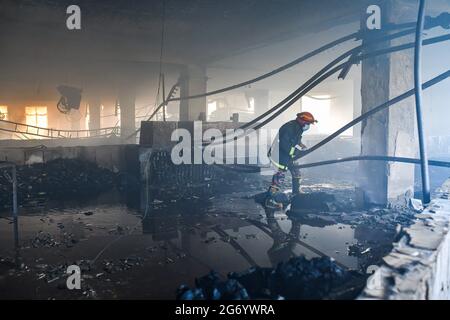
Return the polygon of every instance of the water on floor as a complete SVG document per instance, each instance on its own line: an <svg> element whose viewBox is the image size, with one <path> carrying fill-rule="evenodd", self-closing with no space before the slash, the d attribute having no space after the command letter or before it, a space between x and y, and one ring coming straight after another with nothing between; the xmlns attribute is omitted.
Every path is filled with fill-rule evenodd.
<svg viewBox="0 0 450 320"><path fill-rule="evenodd" d="M348 254L350 247L358 243L358 227L349 223L312 219L294 217L283 212L271 213L266 211L251 198L252 192L238 192L205 198L194 197L169 201L152 200L147 210L141 210L133 205L126 205L119 194L113 192L104 194L93 200L53 203L39 209L21 209L18 223L19 247L14 246L13 224L7 211L0 217L0 298L71 299L96 298L136 298L173 299L177 288L182 284L193 286L195 278L214 270L225 278L228 273L243 271L252 266L272 267L295 256L303 255L308 258L323 256L332 256L341 267L354 270L360 269L361 258ZM66 290L66 267L73 264L80 266L82 275L82 290Z"/></svg>

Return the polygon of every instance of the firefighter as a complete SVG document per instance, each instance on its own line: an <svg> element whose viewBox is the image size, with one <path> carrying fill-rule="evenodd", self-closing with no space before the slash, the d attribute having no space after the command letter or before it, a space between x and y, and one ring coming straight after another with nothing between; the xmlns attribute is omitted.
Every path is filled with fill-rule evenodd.
<svg viewBox="0 0 450 320"><path fill-rule="evenodd" d="M289 170L292 176L292 192L293 196L299 194L300 190L300 171L294 165L294 161L300 157L302 153L306 150L306 146L301 142L302 134L311 127L309 126L318 122L310 112L302 112L297 114L297 118L284 124L279 130L278 134L273 143L268 155L273 165L277 167L278 171L273 175L271 185L269 189L265 204L269 208L280 208L283 206L279 199L281 192L281 187L284 183L286 170Z"/></svg>

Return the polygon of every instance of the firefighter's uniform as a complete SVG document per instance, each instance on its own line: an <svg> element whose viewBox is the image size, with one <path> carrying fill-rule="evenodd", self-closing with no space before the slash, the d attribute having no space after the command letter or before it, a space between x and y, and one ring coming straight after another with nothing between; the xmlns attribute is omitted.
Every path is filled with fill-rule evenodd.
<svg viewBox="0 0 450 320"><path fill-rule="evenodd" d="M274 202L276 206L280 205L274 199L276 194L279 193L284 182L286 170L289 170L292 176L292 192L294 196L300 192L300 178L301 180L300 170L294 166L294 162L301 154L300 146L304 146L301 141L304 131L308 129L310 125L317 122L311 113L307 112L304 112L297 114L297 119L287 122L280 128L277 136L269 152L269 157L273 165L279 169L272 177L272 183L268 193L268 201Z"/></svg>

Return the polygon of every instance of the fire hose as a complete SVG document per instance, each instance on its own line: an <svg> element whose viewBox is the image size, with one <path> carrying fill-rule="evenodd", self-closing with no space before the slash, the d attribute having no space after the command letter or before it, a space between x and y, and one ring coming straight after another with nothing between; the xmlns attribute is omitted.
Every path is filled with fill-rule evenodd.
<svg viewBox="0 0 450 320"><path fill-rule="evenodd" d="M185 100L204 97L229 91L235 89L257 82L281 72L294 66L327 50L352 39L358 40L363 37L363 31L359 31L343 37L342 37L308 53L297 59L274 70L253 79L220 89L202 94L176 98L167 97L154 111L152 115L146 121L150 121L155 114L164 106L169 102ZM429 29L439 26L446 29L450 29L450 14L447 13L443 13L436 17L426 17L425 29ZM415 33L415 28L405 30L392 35L384 36L373 39L364 44L362 47L366 47L378 42L386 41L410 34ZM254 124L280 107L286 102L287 98L274 107L248 123L244 124L240 129L246 128ZM400 29L413 27L414 23L406 23L406 24L386 26L386 30L389 31ZM135 137L140 130L139 127L135 132L128 136L127 139ZM341 60L348 56L352 56L352 54L344 54L345 55ZM351 52L356 56L356 52Z"/></svg>
<svg viewBox="0 0 450 320"><path fill-rule="evenodd" d="M388 108L405 99L415 94L415 88L408 91L374 108L351 121L327 137L310 148L302 152L296 160L302 158L323 146L350 128L376 113ZM323 164L329 164L349 161L364 160L392 161L412 163L420 163L420 159L405 158L399 157L379 156L373 155L375 156L364 156L345 158L350 160L339 159L324 161ZM441 82L450 77L450 70L447 71L424 83L421 87L425 90ZM450 167L450 162L436 161L431 160L427 162L433 166ZM255 172L259 172L259 168L256 170L255 166L241 165L237 166L243 169L248 168L251 170L255 170ZM305 168L309 165L298 165L299 168ZM316 163L311 166L317 166L320 164Z"/></svg>

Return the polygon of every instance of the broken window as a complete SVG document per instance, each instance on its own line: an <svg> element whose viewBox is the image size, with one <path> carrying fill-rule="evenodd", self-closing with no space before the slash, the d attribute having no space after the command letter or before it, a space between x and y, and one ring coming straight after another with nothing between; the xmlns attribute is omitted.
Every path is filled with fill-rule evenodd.
<svg viewBox="0 0 450 320"><path fill-rule="evenodd" d="M207 108L207 112L208 120L209 120L212 113L217 110L217 101L213 100L213 101L208 102Z"/></svg>
<svg viewBox="0 0 450 320"><path fill-rule="evenodd" d="M27 125L35 126L45 128L47 128L48 124L47 107L45 106L30 106L25 108L26 122Z"/></svg>
<svg viewBox="0 0 450 320"><path fill-rule="evenodd" d="M0 106L0 120L8 120L8 107L6 106Z"/></svg>
<svg viewBox="0 0 450 320"><path fill-rule="evenodd" d="M310 130L305 134L329 134L333 132L331 124L332 121L331 116L331 101L329 95L318 95L313 97L307 96L302 97L302 111L306 112L310 112L315 116L313 117L319 121L316 125L312 126Z"/></svg>

